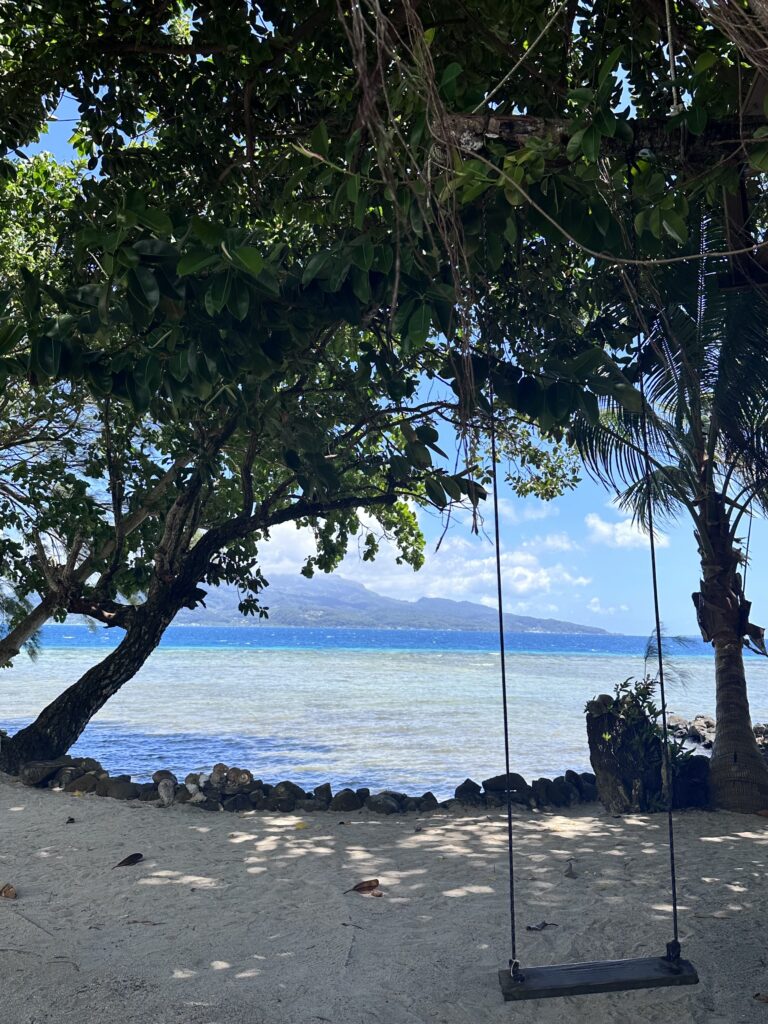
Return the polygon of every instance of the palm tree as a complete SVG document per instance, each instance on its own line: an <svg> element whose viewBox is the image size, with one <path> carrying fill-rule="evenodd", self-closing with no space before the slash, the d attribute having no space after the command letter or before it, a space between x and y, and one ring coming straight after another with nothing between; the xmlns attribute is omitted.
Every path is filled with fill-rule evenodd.
<svg viewBox="0 0 768 1024"><path fill-rule="evenodd" d="M712 802L723 808L747 812L768 808L768 768L757 746L751 725L743 657L744 646L765 655L764 630L749 622L750 604L744 593L742 567L746 562L739 535L745 516L768 511L768 299L756 289L739 292L719 290L716 276L684 268L664 271L662 296L653 280L642 280L636 294L653 297L635 309L644 326L640 368L643 375L649 460L645 460L642 409L632 412L605 398L598 422L580 416L573 424L572 438L591 474L618 489L620 505L648 529L650 504L655 522L689 516L700 554L701 580L692 596L702 637L715 649L717 731L711 762Z"/></svg>

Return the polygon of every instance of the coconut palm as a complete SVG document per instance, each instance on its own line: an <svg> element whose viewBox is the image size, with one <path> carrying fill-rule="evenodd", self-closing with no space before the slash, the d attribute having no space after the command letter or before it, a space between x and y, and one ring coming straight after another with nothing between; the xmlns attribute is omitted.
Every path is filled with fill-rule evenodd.
<svg viewBox="0 0 768 1024"><path fill-rule="evenodd" d="M649 498L654 522L689 517L700 553L701 579L693 597L701 634L715 649L717 729L711 764L712 797L717 806L743 812L768 808L768 769L755 741L750 719L743 655L744 646L766 655L762 629L749 622L750 603L745 599L742 570L746 560L738 533L744 530L745 516L768 511L768 300L760 290L720 291L715 275L665 268L663 279L641 281L638 293L644 296L639 314L644 328L642 366L650 460L645 464L642 411L629 411L606 398L598 422L580 418L573 423L572 438L591 474L619 490L619 504L646 528L649 524Z"/></svg>

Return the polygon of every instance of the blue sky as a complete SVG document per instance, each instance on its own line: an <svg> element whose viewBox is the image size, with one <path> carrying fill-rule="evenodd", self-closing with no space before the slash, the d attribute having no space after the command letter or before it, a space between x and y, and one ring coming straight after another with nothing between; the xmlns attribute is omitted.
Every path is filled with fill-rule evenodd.
<svg viewBox="0 0 768 1024"><path fill-rule="evenodd" d="M500 520L505 607L509 611L600 626L613 632L648 634L654 627L648 542L613 505L609 491L585 478L577 489L549 503L517 498L508 488L502 487ZM339 572L389 596L405 599L433 596L475 601L495 606L495 585L490 502L485 510L485 531L473 537L468 518L456 518L437 552L435 548L444 526L438 517L422 511L418 517L427 540L426 565L418 572L395 564L393 552L384 545L376 563L363 563L354 545ZM691 595L699 580L698 557L691 527L684 519L659 537L658 558L663 623L671 633L697 634ZM297 571L313 548L312 537L286 524L262 550L265 572ZM754 604L753 620L768 625L768 597L761 568L768 545L766 523L754 520L747 594ZM74 103L65 99L56 114L62 119L51 124L48 135L26 152L47 149L63 160L73 156L68 141L77 113Z"/></svg>

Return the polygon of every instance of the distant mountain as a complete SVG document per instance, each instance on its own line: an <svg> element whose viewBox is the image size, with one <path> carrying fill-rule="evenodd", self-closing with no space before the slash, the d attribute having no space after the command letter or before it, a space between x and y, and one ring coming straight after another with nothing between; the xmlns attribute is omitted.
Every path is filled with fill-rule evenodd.
<svg viewBox="0 0 768 1024"><path fill-rule="evenodd" d="M495 630L498 619L496 610L472 602L423 597L414 602L385 597L339 575L318 574L310 580L298 575L273 575L261 599L270 612L266 625L293 627L410 629ZM205 608L181 612L175 620L176 624L205 626L258 625L259 620L239 614L237 592L231 586L208 589ZM505 625L508 630L518 632L605 634L607 630L560 620L505 614Z"/></svg>

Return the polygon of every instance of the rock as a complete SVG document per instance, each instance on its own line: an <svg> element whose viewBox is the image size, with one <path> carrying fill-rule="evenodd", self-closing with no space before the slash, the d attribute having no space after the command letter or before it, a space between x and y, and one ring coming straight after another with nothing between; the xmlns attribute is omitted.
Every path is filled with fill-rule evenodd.
<svg viewBox="0 0 768 1024"><path fill-rule="evenodd" d="M464 802L455 798L454 798L441 802L440 806L452 812L463 812L465 808Z"/></svg>
<svg viewBox="0 0 768 1024"><path fill-rule="evenodd" d="M420 808L418 799L410 797L403 802L402 807L403 812L418 812Z"/></svg>
<svg viewBox="0 0 768 1024"><path fill-rule="evenodd" d="M268 810L286 813L292 812L295 808L296 800L293 796L280 796L273 793L266 798L267 806Z"/></svg>
<svg viewBox="0 0 768 1024"><path fill-rule="evenodd" d="M194 786L195 788L189 791L193 793L196 792L200 785L200 773L188 773L184 780L184 784L189 787L190 786Z"/></svg>
<svg viewBox="0 0 768 1024"><path fill-rule="evenodd" d="M124 774L126 773L111 777L112 781L121 782L132 782L130 774ZM106 773L106 777L109 778L108 773Z"/></svg>
<svg viewBox="0 0 768 1024"><path fill-rule="evenodd" d="M133 782L117 779L108 779L99 782L99 786L104 785L105 789L104 795L111 798L121 800L138 799L139 795L139 786ZM101 795L97 789L97 795Z"/></svg>
<svg viewBox="0 0 768 1024"><path fill-rule="evenodd" d="M194 798L190 799L189 803L194 805L202 810L217 812L222 810L222 806L217 799L203 796L202 794L197 794L204 797L198 802Z"/></svg>
<svg viewBox="0 0 768 1024"><path fill-rule="evenodd" d="M373 794L368 797L365 802L365 807L369 810L377 813L389 815L389 814L396 813L400 810L400 804L390 793L382 792L377 794Z"/></svg>
<svg viewBox="0 0 768 1024"><path fill-rule="evenodd" d="M95 759L88 757L74 759L76 764L87 772L104 773L103 765Z"/></svg>
<svg viewBox="0 0 768 1024"><path fill-rule="evenodd" d="M579 774L572 770L566 770L564 777L566 781L573 785L581 798L581 791L582 781Z"/></svg>
<svg viewBox="0 0 768 1024"><path fill-rule="evenodd" d="M315 797L319 800L328 803L330 803L333 797L332 787L331 787L330 783L324 783L314 788L313 792Z"/></svg>
<svg viewBox="0 0 768 1024"><path fill-rule="evenodd" d="M78 766L68 766L59 770L47 784L51 788L63 789L67 784L75 779L82 777L85 773L84 769Z"/></svg>
<svg viewBox="0 0 768 1024"><path fill-rule="evenodd" d="M359 796L354 790L348 788L344 788L335 794L330 803L330 810L344 812L358 810L364 805Z"/></svg>
<svg viewBox="0 0 768 1024"><path fill-rule="evenodd" d="M695 807L704 808L709 806L710 802L709 776L711 763L709 757L702 755L696 755L678 762L677 772L673 780L673 807L678 808Z"/></svg>
<svg viewBox="0 0 768 1024"><path fill-rule="evenodd" d="M99 784L99 780L95 774L91 773L87 773L71 781L64 786L65 792L72 793L87 793L94 792Z"/></svg>
<svg viewBox="0 0 768 1024"><path fill-rule="evenodd" d="M159 798L158 789L154 783L143 783L138 785L138 799L143 802L153 802Z"/></svg>
<svg viewBox="0 0 768 1024"><path fill-rule="evenodd" d="M716 725L715 720L709 716L703 715L697 715L690 724L688 730L688 737L695 742L699 742L706 748L711 748L714 744Z"/></svg>
<svg viewBox="0 0 768 1024"><path fill-rule="evenodd" d="M688 734L690 724L688 720L677 714L667 714L667 724L669 734L677 738L685 738Z"/></svg>
<svg viewBox="0 0 768 1024"><path fill-rule="evenodd" d="M224 781L223 792L230 795L247 790L253 782L253 775L249 770L232 767L227 773Z"/></svg>
<svg viewBox="0 0 768 1024"><path fill-rule="evenodd" d="M367 787L357 788L355 791L362 805L371 794L371 790Z"/></svg>
<svg viewBox="0 0 768 1024"><path fill-rule="evenodd" d="M59 759L44 761L31 761L22 765L19 771L19 779L25 786L42 786L57 774L62 768L75 766L72 758L64 757Z"/></svg>
<svg viewBox="0 0 768 1024"><path fill-rule="evenodd" d="M220 789L224 784L229 770L228 766L222 763L218 763L212 770L208 781L211 787L215 789Z"/></svg>
<svg viewBox="0 0 768 1024"><path fill-rule="evenodd" d="M154 772L151 778L153 782L156 786L163 780L169 780L173 782L174 786L177 784L178 780L174 773L168 770L159 770Z"/></svg>
<svg viewBox="0 0 768 1024"><path fill-rule="evenodd" d="M223 801L222 805L223 811L235 812L251 810L252 806L249 795L244 793L238 793L228 797Z"/></svg>
<svg viewBox="0 0 768 1024"><path fill-rule="evenodd" d="M286 780L277 784L270 795L278 799L282 799L291 798L292 800L303 799L307 798L307 794L302 788L290 781Z"/></svg>
<svg viewBox="0 0 768 1024"><path fill-rule="evenodd" d="M594 802L598 800L598 793L596 785L584 782L583 781L581 791L581 800L586 803L590 802Z"/></svg>
<svg viewBox="0 0 768 1024"><path fill-rule="evenodd" d="M489 792L484 795L484 800L485 806L492 809L506 806L506 799L500 792Z"/></svg>
<svg viewBox="0 0 768 1024"><path fill-rule="evenodd" d="M466 804L477 806L483 803L481 786L472 780L468 778L455 788L454 798L459 800Z"/></svg>
<svg viewBox="0 0 768 1024"><path fill-rule="evenodd" d="M174 804L176 792L177 782L173 776L169 777L165 776L159 781L157 786L159 799L163 807L168 807Z"/></svg>
<svg viewBox="0 0 768 1024"><path fill-rule="evenodd" d="M253 788L247 795L252 806L258 809L265 809L262 807L258 807L259 803L266 800L266 794L262 788Z"/></svg>
<svg viewBox="0 0 768 1024"><path fill-rule="evenodd" d="M175 798L175 803L180 804L191 802L195 794L191 793L189 789L186 785L178 785L176 789Z"/></svg>
<svg viewBox="0 0 768 1024"><path fill-rule="evenodd" d="M304 799L300 799L295 802L295 810L310 813L327 810L329 806L329 802L310 797Z"/></svg>
<svg viewBox="0 0 768 1024"><path fill-rule="evenodd" d="M533 800L535 801L536 805L540 807L551 806L553 802L550 793L550 788L551 780L542 777L532 781L531 787Z"/></svg>
<svg viewBox="0 0 768 1024"><path fill-rule="evenodd" d="M431 791L426 791L417 801L419 811L423 813L436 810L439 806L437 799Z"/></svg>
<svg viewBox="0 0 768 1024"><path fill-rule="evenodd" d="M565 780L565 776L559 776L551 781L548 788L549 794L549 801L553 806L562 807L567 807L579 802L579 793L575 786Z"/></svg>
<svg viewBox="0 0 768 1024"><path fill-rule="evenodd" d="M582 785L587 784L594 786L596 786L596 777L593 773L589 772L580 772L580 777Z"/></svg>
<svg viewBox="0 0 768 1024"><path fill-rule="evenodd" d="M483 781L482 788L487 792L500 791L504 793L507 787L507 776L502 774ZM530 788L524 778L520 775L511 771L508 776L509 780L509 789L512 791L524 791Z"/></svg>

